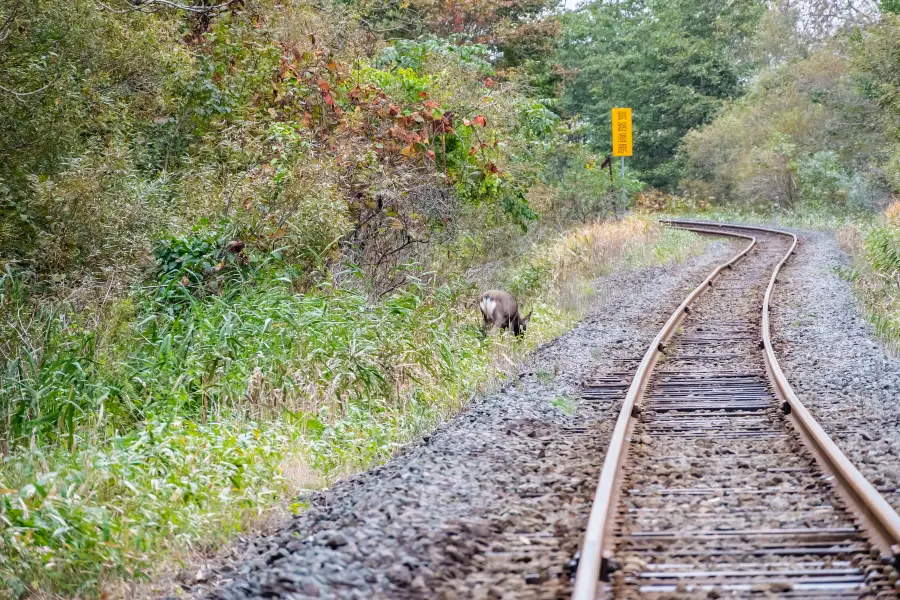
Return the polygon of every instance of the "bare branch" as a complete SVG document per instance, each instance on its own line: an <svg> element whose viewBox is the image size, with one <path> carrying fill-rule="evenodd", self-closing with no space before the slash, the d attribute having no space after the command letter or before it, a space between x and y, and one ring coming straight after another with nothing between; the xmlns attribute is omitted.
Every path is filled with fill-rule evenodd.
<svg viewBox="0 0 900 600"><path fill-rule="evenodd" d="M186 5L168 0L135 0L135 6L148 7L154 5L161 5L180 10L196 13L202 13L215 12L228 9L232 5L241 0L228 0L225 2L217 5L209 6Z"/></svg>
<svg viewBox="0 0 900 600"><path fill-rule="evenodd" d="M0 85L0 91L10 94L19 99L38 94L46 90L58 82L61 76L61 68L62 58L60 55L57 59L56 68L56 73L54 79L46 84L34 90L23 92L11 89L4 86Z"/></svg>
<svg viewBox="0 0 900 600"><path fill-rule="evenodd" d="M0 26L0 42L6 41L10 33L12 23L16 16L21 5L21 0L17 0L12 9L9 15L4 22L2 26Z"/></svg>
<svg viewBox="0 0 900 600"><path fill-rule="evenodd" d="M220 4L208 6L183 4L172 0L124 0L129 7L120 9L114 7L99 0L92 0L106 11L116 14L121 14L129 12L148 12L156 6L165 7L189 12L197 14L204 14L226 10L241 0L228 0Z"/></svg>

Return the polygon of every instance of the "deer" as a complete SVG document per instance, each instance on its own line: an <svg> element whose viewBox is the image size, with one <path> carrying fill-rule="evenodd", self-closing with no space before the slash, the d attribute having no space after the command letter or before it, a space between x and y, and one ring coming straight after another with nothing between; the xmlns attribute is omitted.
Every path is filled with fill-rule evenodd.
<svg viewBox="0 0 900 600"><path fill-rule="evenodd" d="M486 334L488 330L497 324L502 329L510 329L518 337L523 336L533 311L523 318L519 312L517 300L512 294L501 290L489 290L483 293L478 306L484 319L483 330Z"/></svg>

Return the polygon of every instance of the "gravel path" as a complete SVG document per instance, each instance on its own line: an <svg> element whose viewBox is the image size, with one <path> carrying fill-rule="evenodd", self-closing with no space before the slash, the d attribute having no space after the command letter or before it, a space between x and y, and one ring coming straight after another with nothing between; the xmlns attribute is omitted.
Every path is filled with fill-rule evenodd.
<svg viewBox="0 0 900 600"><path fill-rule="evenodd" d="M783 271L774 297L773 316L776 351L779 361L798 396L851 460L896 509L900 510L900 368L900 357L891 357L875 336L854 298L850 285L839 276L837 268L850 266L850 258L840 250L832 233L796 231L800 238L800 247Z"/></svg>
<svg viewBox="0 0 900 600"><path fill-rule="evenodd" d="M479 403L416 445L410 447L385 465L346 480L310 498L311 508L275 535L252 539L242 550L249 558L235 570L224 566L204 575L205 581L184 590L187 596L232 600L251 598L494 598L543 599L567 597L569 584L566 566L578 548L597 479L619 404L615 398L581 400L582 381L599 374L632 369L672 310L714 267L736 252L733 243L720 241L710 244L704 254L675 268L657 268L600 279L594 289L606 291L594 312L570 332L534 352L517 381Z"/></svg>

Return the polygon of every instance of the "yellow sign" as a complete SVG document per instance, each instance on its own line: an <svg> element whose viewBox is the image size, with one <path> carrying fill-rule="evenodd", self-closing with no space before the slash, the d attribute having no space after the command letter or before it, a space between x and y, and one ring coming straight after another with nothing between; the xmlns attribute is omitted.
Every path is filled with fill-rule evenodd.
<svg viewBox="0 0 900 600"><path fill-rule="evenodd" d="M618 157L632 156L633 151L632 144L632 108L612 108L612 155Z"/></svg>

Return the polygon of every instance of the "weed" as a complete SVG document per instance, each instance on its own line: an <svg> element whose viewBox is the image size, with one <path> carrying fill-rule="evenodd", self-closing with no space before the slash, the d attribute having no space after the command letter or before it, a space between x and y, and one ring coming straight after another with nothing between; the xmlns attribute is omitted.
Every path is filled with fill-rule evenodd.
<svg viewBox="0 0 900 600"><path fill-rule="evenodd" d="M577 410L577 401L568 397L558 396L551 399L551 405L559 409L567 415L574 415Z"/></svg>
<svg viewBox="0 0 900 600"><path fill-rule="evenodd" d="M539 381L540 381L545 385L549 385L553 381L554 377L554 372L541 370L535 372L535 375Z"/></svg>

